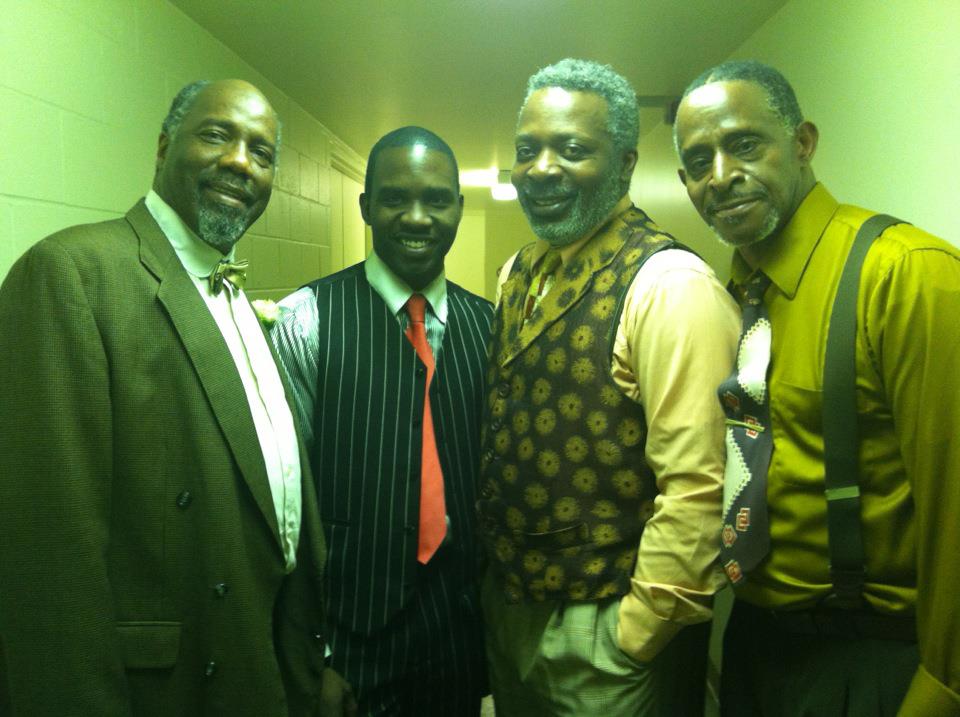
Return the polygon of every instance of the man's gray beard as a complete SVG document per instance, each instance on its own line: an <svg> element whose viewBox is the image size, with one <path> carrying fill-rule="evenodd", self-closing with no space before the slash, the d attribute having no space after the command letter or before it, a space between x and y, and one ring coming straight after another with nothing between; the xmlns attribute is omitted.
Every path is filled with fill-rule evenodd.
<svg viewBox="0 0 960 717"><path fill-rule="evenodd" d="M225 206L217 203L205 202L202 198L199 205L198 224L198 234L201 239L225 255L229 253L232 248L245 232L249 224L248 217L248 210L242 208Z"/></svg>
<svg viewBox="0 0 960 717"><path fill-rule="evenodd" d="M771 208L763 225L762 225L755 238L747 241L735 242L729 240L725 238L717 227L712 222L707 225L722 244L735 248L755 244L763 241L770 237L776 230L780 223L781 216L779 211L775 208Z"/></svg>
<svg viewBox="0 0 960 717"><path fill-rule="evenodd" d="M523 199L520 203L535 234L554 247L562 247L574 243L607 218L624 193L619 176L612 171L595 190L587 194L580 189L567 217L560 221L546 221L532 215Z"/></svg>

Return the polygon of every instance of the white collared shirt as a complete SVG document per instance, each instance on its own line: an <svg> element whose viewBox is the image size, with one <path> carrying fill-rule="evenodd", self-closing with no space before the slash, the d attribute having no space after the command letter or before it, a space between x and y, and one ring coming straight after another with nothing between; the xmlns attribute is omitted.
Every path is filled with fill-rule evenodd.
<svg viewBox="0 0 960 717"><path fill-rule="evenodd" d="M364 262L364 271L368 282L381 297L406 331L409 319L405 306L412 293L420 293L426 298L425 327L428 341L436 364L439 358L448 311L445 272L441 269L440 273L424 288L416 292L394 273L373 250Z"/></svg>
<svg viewBox="0 0 960 717"><path fill-rule="evenodd" d="M207 278L222 258L233 259L233 251L226 257L196 236L169 205L152 190L146 196L146 206L166 236L212 315L233 358L247 398L268 476L288 573L295 567L300 528L302 503L300 460L295 428L278 370L257 319L244 293L225 280L223 291L215 297L210 290Z"/></svg>

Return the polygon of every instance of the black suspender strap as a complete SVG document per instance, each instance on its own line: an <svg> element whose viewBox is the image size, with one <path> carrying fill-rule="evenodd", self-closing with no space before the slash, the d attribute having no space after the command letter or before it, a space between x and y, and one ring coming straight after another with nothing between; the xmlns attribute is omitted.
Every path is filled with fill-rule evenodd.
<svg viewBox="0 0 960 717"><path fill-rule="evenodd" d="M857 303L860 275L864 259L871 244L888 227L902 221L887 215L874 215L862 225L855 238L843 268L831 314L825 353L823 388L823 430L830 572L834 590L828 600L844 610L861 607L865 568L860 515L861 511L859 476L859 443L856 392L856 345Z"/></svg>

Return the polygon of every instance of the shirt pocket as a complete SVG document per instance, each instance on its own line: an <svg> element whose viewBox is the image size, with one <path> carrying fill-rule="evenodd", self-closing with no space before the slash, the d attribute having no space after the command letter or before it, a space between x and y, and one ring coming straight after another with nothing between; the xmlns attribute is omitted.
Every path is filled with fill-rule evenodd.
<svg viewBox="0 0 960 717"><path fill-rule="evenodd" d="M770 405L774 446L770 469L771 478L791 485L824 488L822 423L823 391L781 381L771 385Z"/></svg>

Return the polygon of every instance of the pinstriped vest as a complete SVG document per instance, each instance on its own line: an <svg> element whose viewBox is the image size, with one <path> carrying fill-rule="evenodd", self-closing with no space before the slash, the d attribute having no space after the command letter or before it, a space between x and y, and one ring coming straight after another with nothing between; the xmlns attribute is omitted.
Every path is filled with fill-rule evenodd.
<svg viewBox="0 0 960 717"><path fill-rule="evenodd" d="M508 601L591 600L627 593L644 523L651 514L657 490L653 474L644 459L646 424L642 406L625 397L611 376L612 348L627 290L646 259L659 250L679 246L670 236L661 233L643 212L634 207L618 217L579 252L556 277L553 287L521 328L520 313L533 273L531 244L521 250L504 285L495 321L485 411L479 511L484 541Z"/></svg>
<svg viewBox="0 0 960 717"><path fill-rule="evenodd" d="M328 614L335 622L355 632L370 633L382 627L410 600L418 581L417 545L424 380L425 369L391 311L368 283L361 263L308 285L316 294L319 312L319 374L312 461L317 482L320 512L327 539ZM475 501L486 346L492 312L491 303L447 281L448 317L430 394L451 530L433 561L446 561L442 572L452 594L476 579L478 551L475 540Z"/></svg>

